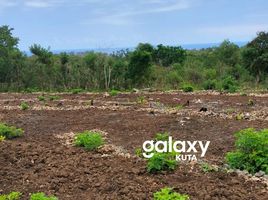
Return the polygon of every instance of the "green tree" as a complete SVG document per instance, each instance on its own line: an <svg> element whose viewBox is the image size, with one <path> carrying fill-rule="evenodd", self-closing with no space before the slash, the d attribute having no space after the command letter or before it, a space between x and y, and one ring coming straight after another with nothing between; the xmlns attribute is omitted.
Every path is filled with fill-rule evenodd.
<svg viewBox="0 0 268 200"><path fill-rule="evenodd" d="M260 32L256 35L258 36L250 42L248 43L243 51L243 60L245 65L255 77L256 81L256 84L260 82L262 77L265 77L268 71L268 32Z"/></svg>

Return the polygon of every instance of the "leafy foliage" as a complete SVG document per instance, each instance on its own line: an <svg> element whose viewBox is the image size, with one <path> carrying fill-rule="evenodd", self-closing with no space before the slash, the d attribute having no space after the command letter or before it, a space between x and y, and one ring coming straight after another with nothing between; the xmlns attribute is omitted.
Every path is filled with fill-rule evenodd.
<svg viewBox="0 0 268 200"><path fill-rule="evenodd" d="M53 196L47 196L43 193L41 192L39 193L35 193L30 196L30 200L58 200L58 198Z"/></svg>
<svg viewBox="0 0 268 200"><path fill-rule="evenodd" d="M91 151L96 149L101 146L104 142L102 137L100 133L96 132L89 131L85 131L83 132L78 134L75 138L75 145L83 147L87 150Z"/></svg>
<svg viewBox="0 0 268 200"><path fill-rule="evenodd" d="M25 132L21 129L17 129L17 128L13 126L9 126L3 123L0 123L0 136L5 138L10 139L17 137L22 136L22 134Z"/></svg>
<svg viewBox="0 0 268 200"><path fill-rule="evenodd" d="M155 152L153 156L152 157L148 159L147 166L147 168L148 172L152 173L165 170L173 170L176 168L177 164L176 158L176 153L174 152L169 152L161 153Z"/></svg>
<svg viewBox="0 0 268 200"><path fill-rule="evenodd" d="M0 200L19 200L22 194L19 192L12 192L9 194L0 195Z"/></svg>
<svg viewBox="0 0 268 200"><path fill-rule="evenodd" d="M119 92L120 91L114 90L112 90L109 92L110 96L117 96Z"/></svg>
<svg viewBox="0 0 268 200"><path fill-rule="evenodd" d="M227 153L226 158L227 161L232 168L238 168L236 169L246 170L252 173L253 173L257 172L261 170L268 174L268 129L264 129L259 131L257 131L253 129L247 129L237 132L236 134L236 144L235 142L236 150L232 152Z"/></svg>
<svg viewBox="0 0 268 200"><path fill-rule="evenodd" d="M20 105L21 110L28 110L29 108L29 107L28 103L24 102L23 101Z"/></svg>
<svg viewBox="0 0 268 200"><path fill-rule="evenodd" d="M156 141L168 141L169 135L170 134L166 132L164 133L157 133L155 137Z"/></svg>
<svg viewBox="0 0 268 200"><path fill-rule="evenodd" d="M183 89L184 92L193 92L194 90L193 86L188 84L187 84L185 85L184 85L182 89Z"/></svg>
<svg viewBox="0 0 268 200"><path fill-rule="evenodd" d="M41 95L36 98L40 101L45 101L46 99L44 95Z"/></svg>
<svg viewBox="0 0 268 200"><path fill-rule="evenodd" d="M182 194L180 194L176 192L174 192L172 188L163 188L159 191L154 193L154 200L188 200L190 199L188 195Z"/></svg>
<svg viewBox="0 0 268 200"><path fill-rule="evenodd" d="M216 170L218 169L213 166L207 163L201 163L201 167L202 171L206 173L211 172L218 171Z"/></svg>

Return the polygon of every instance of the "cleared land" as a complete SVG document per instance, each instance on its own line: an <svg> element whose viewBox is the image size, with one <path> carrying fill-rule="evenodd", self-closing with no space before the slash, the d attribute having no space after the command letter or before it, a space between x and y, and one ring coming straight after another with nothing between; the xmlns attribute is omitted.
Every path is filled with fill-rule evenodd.
<svg viewBox="0 0 268 200"><path fill-rule="evenodd" d="M27 199L27 194L39 191L54 195L65 200L82 199L151 199L154 192L165 186L173 187L175 191L189 194L193 200L207 199L232 200L248 199L264 200L268 199L268 188L266 179L252 178L235 173L217 172L204 173L201 169L199 163L181 163L174 172L165 172L157 174L149 174L146 170L146 161L135 156L135 149L142 146L143 142L154 137L157 132L169 132L174 138L182 140L211 140L210 145L204 161L222 167L225 163L224 159L225 153L234 149L234 132L246 128L253 127L257 129L268 128L268 95L230 95L214 93L198 93L190 94L176 92L172 93L149 93L119 94L113 97L105 94L54 94L61 98L54 100L39 101L37 97L42 94L0 94L0 121L22 128L26 131L22 137L0 143L0 192L21 191L24 195L23 199ZM94 129L102 130L108 145L95 152L88 152L71 144L75 132ZM31 107L27 110L21 110L19 105L25 101ZM201 107L206 107L208 112L199 112ZM188 100L190 105L183 106ZM52 94L45 94L46 98Z"/></svg>

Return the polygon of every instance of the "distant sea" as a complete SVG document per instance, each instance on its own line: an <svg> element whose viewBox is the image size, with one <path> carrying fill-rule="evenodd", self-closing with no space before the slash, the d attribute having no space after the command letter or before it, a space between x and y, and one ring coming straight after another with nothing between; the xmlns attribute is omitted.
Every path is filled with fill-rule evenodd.
<svg viewBox="0 0 268 200"><path fill-rule="evenodd" d="M127 50L132 51L136 48L134 47L123 47L119 48L95 48L75 49L71 49L55 50L51 49L51 51L55 54L59 54L63 52L75 54L82 54L86 52L97 52L111 54L114 52L121 51L119 50L124 50L129 49ZM195 49L198 50L206 48L216 47L220 45L222 43L205 43L203 44L187 44L181 45L184 49L193 50ZM246 45L247 42L233 42L236 44L241 47L245 45ZM30 51L24 51L25 54L29 56L31 56L31 55Z"/></svg>

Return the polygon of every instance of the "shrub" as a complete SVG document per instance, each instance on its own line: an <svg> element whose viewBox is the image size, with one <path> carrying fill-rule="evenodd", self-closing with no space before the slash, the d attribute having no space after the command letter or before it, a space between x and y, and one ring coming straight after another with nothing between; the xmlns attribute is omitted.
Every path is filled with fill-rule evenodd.
<svg viewBox="0 0 268 200"><path fill-rule="evenodd" d="M189 85L184 85L182 88L183 91L186 92L193 92L194 90L193 86Z"/></svg>
<svg viewBox="0 0 268 200"><path fill-rule="evenodd" d="M154 200L188 200L190 199L188 195L178 193L174 192L172 188L163 188L159 191L154 193Z"/></svg>
<svg viewBox="0 0 268 200"><path fill-rule="evenodd" d="M231 93L236 92L238 88L237 88L236 84L237 85L236 81L230 76L229 76L225 78L224 78L222 82L222 86L223 90L224 90Z"/></svg>
<svg viewBox="0 0 268 200"><path fill-rule="evenodd" d="M22 102L20 105L21 110L25 110L29 109L29 106L26 102Z"/></svg>
<svg viewBox="0 0 268 200"><path fill-rule="evenodd" d="M58 200L58 198L53 196L49 196L51 197L45 195L44 193L35 193L30 196L30 200Z"/></svg>
<svg viewBox="0 0 268 200"><path fill-rule="evenodd" d="M176 168L177 164L176 158L176 153L174 152L169 152L161 153L155 152L153 156L152 157L148 159L147 167L147 171L151 173L152 173L165 170L173 170Z"/></svg>
<svg viewBox="0 0 268 200"><path fill-rule="evenodd" d="M10 194L2 195L0 195L0 200L19 200L22 194L19 192L11 192Z"/></svg>
<svg viewBox="0 0 268 200"><path fill-rule="evenodd" d="M165 133L157 133L155 137L156 141L168 141L169 135L166 131Z"/></svg>
<svg viewBox="0 0 268 200"><path fill-rule="evenodd" d="M212 80L210 79L204 82L204 89L207 90L212 90L216 89L216 82L217 84L216 80Z"/></svg>
<svg viewBox="0 0 268 200"><path fill-rule="evenodd" d="M227 161L231 168L236 168L242 170L246 170L250 172L250 173L254 173L260 171L264 171L267 175L268 173L268 129L264 129L259 131L257 131L253 129L246 129L238 132L235 136L236 136L236 141L235 143L236 151L227 153L226 158Z"/></svg>
<svg viewBox="0 0 268 200"><path fill-rule="evenodd" d="M76 89L72 89L71 92L73 94L77 94L83 92L83 89L77 88Z"/></svg>
<svg viewBox="0 0 268 200"><path fill-rule="evenodd" d="M6 124L2 123L0 123L0 136L5 138L9 139L21 136L23 134L23 130L21 129L17 129L16 127L12 126L7 126Z"/></svg>
<svg viewBox="0 0 268 200"><path fill-rule="evenodd" d="M0 134L0 142L5 140L5 136L1 136Z"/></svg>
<svg viewBox="0 0 268 200"><path fill-rule="evenodd" d="M75 139L75 145L83 147L88 150L94 150L101 146L104 142L102 137L100 133L96 132L89 131L85 131L83 132L78 134Z"/></svg>
<svg viewBox="0 0 268 200"><path fill-rule="evenodd" d="M36 98L40 101L45 101L45 96L41 95Z"/></svg>
<svg viewBox="0 0 268 200"><path fill-rule="evenodd" d="M119 92L120 91L114 90L112 90L109 92L110 96L117 96Z"/></svg>
<svg viewBox="0 0 268 200"><path fill-rule="evenodd" d="M206 173L211 172L217 171L217 168L212 166L213 165L211 165L207 163L202 163L201 166L202 171Z"/></svg>
<svg viewBox="0 0 268 200"><path fill-rule="evenodd" d="M53 96L49 96L49 100L51 101L58 100L61 98L59 96L55 96L51 95Z"/></svg>

